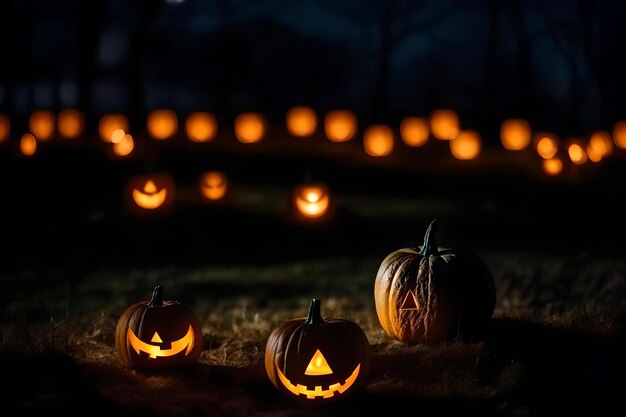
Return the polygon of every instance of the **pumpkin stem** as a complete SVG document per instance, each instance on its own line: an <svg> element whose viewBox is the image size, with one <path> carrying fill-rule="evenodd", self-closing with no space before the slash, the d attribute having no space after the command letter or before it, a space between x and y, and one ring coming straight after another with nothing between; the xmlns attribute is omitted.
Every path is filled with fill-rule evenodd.
<svg viewBox="0 0 626 417"><path fill-rule="evenodd" d="M437 223L437 219L434 219L430 224L427 229L425 234L424 241L421 251L418 253L422 256L428 256L437 254L437 247L435 243L434 235L436 231Z"/></svg>
<svg viewBox="0 0 626 417"><path fill-rule="evenodd" d="M311 302L310 307L307 318L305 322L306 325L315 324L323 324L324 321L321 315L321 303L320 299L314 298Z"/></svg>
<svg viewBox="0 0 626 417"><path fill-rule="evenodd" d="M153 291L151 300L150 301L148 305L151 307L159 307L163 306L163 290L161 286L157 285Z"/></svg>

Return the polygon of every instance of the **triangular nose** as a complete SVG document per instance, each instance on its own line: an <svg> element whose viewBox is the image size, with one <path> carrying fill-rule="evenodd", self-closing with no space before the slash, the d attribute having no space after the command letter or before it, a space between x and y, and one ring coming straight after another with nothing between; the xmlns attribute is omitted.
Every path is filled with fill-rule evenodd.
<svg viewBox="0 0 626 417"><path fill-rule="evenodd" d="M415 310L419 309L419 305L412 291L410 290L409 290L400 308L400 310Z"/></svg>
<svg viewBox="0 0 626 417"><path fill-rule="evenodd" d="M151 340L151 342L156 343L161 343L163 342L161 338L160 337L157 332L155 332Z"/></svg>
<svg viewBox="0 0 626 417"><path fill-rule="evenodd" d="M313 356L307 367L306 372L305 370L305 375L323 375L332 374L333 372L320 350L318 349Z"/></svg>

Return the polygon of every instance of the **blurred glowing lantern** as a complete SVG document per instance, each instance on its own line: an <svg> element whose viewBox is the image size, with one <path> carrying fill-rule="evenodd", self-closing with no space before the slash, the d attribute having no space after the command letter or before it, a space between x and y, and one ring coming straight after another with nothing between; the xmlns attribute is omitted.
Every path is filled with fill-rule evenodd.
<svg viewBox="0 0 626 417"><path fill-rule="evenodd" d="M22 137L20 141L20 146L19 144L20 152L25 156L31 156L35 154L37 147L37 141L34 135L30 133L25 133Z"/></svg>
<svg viewBox="0 0 626 417"><path fill-rule="evenodd" d="M228 183L226 175L222 172L218 171L209 171L200 176L199 186L201 195L208 200L214 201L222 199L225 195L228 189Z"/></svg>
<svg viewBox="0 0 626 417"><path fill-rule="evenodd" d="M294 196L294 203L297 213L303 217L308 218L318 218L323 216L328 212L330 204L330 197L328 188L323 183L308 183L297 186L295 189Z"/></svg>
<svg viewBox="0 0 626 417"><path fill-rule="evenodd" d="M315 112L311 107L304 106L292 107L287 113L286 118L286 123L287 129L292 136L299 137L305 137L313 135L317 127L317 116Z"/></svg>
<svg viewBox="0 0 626 417"><path fill-rule="evenodd" d="M147 118L147 129L150 136L155 139L160 140L168 139L176 134L178 127L178 120L175 112L171 110L160 109L158 110L149 111Z"/></svg>
<svg viewBox="0 0 626 417"><path fill-rule="evenodd" d="M602 154L598 149L593 147L591 143L592 142L588 142L586 148L586 153L588 157L589 160L594 163L600 162L602 159Z"/></svg>
<svg viewBox="0 0 626 417"><path fill-rule="evenodd" d="M170 203L173 199L175 190L175 185L171 175L164 173L133 177L128 183L128 192L134 207L136 207L147 210L153 210L164 207Z"/></svg>
<svg viewBox="0 0 626 417"><path fill-rule="evenodd" d="M54 132L55 120L55 116L53 112L45 110L36 111L31 114L29 120L29 131L40 141L46 141L52 138Z"/></svg>
<svg viewBox="0 0 626 417"><path fill-rule="evenodd" d="M583 144L581 140L575 139L571 139L567 149L570 160L575 164L579 165L583 165L588 160L588 156L586 152Z"/></svg>
<svg viewBox="0 0 626 417"><path fill-rule="evenodd" d="M113 143L112 146L113 153L118 156L123 157L127 156L133 152L134 148L134 142L133 137L129 134L123 134L119 140L116 139ZM124 131L118 130L122 132Z"/></svg>
<svg viewBox="0 0 626 417"><path fill-rule="evenodd" d="M613 140L609 132L603 131L596 131L591 134L589 142L587 148L591 160L591 154L602 159L610 155L613 151Z"/></svg>
<svg viewBox="0 0 626 417"><path fill-rule="evenodd" d="M400 128L400 135L403 141L407 146L416 147L424 145L428 140L430 132L427 119L419 117L406 117L401 121Z"/></svg>
<svg viewBox="0 0 626 417"><path fill-rule="evenodd" d="M57 128L61 137L68 139L76 139L83 133L84 127L84 117L81 111L73 109L65 109L60 112L57 117Z"/></svg>
<svg viewBox="0 0 626 417"><path fill-rule="evenodd" d="M441 140L452 140L459 134L460 126L459 117L455 111L446 109L433 110L430 117L431 131L434 137Z"/></svg>
<svg viewBox="0 0 626 417"><path fill-rule="evenodd" d="M542 162L542 167L544 172L548 175L554 176L560 174L563 169L563 163L559 157L553 157L555 158L544 159Z"/></svg>
<svg viewBox="0 0 626 417"><path fill-rule="evenodd" d="M614 142L617 147L621 149L626 149L626 121L619 121L614 125L613 136Z"/></svg>
<svg viewBox="0 0 626 417"><path fill-rule="evenodd" d="M8 116L3 114L0 114L0 142L5 142L3 141L9 140L8 139L10 135L10 120Z"/></svg>
<svg viewBox="0 0 626 417"><path fill-rule="evenodd" d="M129 123L127 117L121 114L109 114L101 116L99 123L99 134L102 141L107 142L111 142L113 133L115 130L120 129L124 131L129 131Z"/></svg>
<svg viewBox="0 0 626 417"><path fill-rule="evenodd" d="M243 143L252 143L259 142L265 135L267 127L267 123L264 117L259 113L241 113L235 120L235 134L238 140Z"/></svg>
<svg viewBox="0 0 626 417"><path fill-rule="evenodd" d="M363 145L366 153L371 156L387 156L392 152L394 145L394 139L392 130L389 126L383 125L373 125L366 128L363 134Z"/></svg>
<svg viewBox="0 0 626 417"><path fill-rule="evenodd" d="M458 159L463 160L469 160L477 158L482 149L482 141L480 136L476 131L470 130L463 130L453 139L450 142L450 149L453 156Z"/></svg>
<svg viewBox="0 0 626 417"><path fill-rule="evenodd" d="M505 149L513 151L523 150L530 144L531 138L531 130L530 125L526 120L520 119L507 119L501 123L501 142Z"/></svg>
<svg viewBox="0 0 626 417"><path fill-rule="evenodd" d="M185 127L187 136L191 141L198 142L208 142L214 138L218 129L216 118L214 114L207 112L195 112L189 114L186 119Z"/></svg>
<svg viewBox="0 0 626 417"><path fill-rule="evenodd" d="M556 154L558 150L558 142L557 138L553 135L549 133L542 133L544 132L536 134L536 150L538 154L541 158L548 159L553 158Z"/></svg>
<svg viewBox="0 0 626 417"><path fill-rule="evenodd" d="M356 116L352 111L346 110L335 110L327 113L325 117L324 126L326 136L330 141L337 142L346 142L353 138L357 131L357 120Z"/></svg>

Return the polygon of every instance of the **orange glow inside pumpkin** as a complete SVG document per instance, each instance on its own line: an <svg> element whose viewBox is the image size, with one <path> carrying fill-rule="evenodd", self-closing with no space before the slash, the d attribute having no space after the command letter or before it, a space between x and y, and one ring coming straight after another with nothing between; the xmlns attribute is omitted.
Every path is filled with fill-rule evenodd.
<svg viewBox="0 0 626 417"><path fill-rule="evenodd" d="M29 120L29 131L40 141L46 141L52 138L54 133L55 125L55 116L53 112L45 110L39 110L41 111L36 111L31 114Z"/></svg>
<svg viewBox="0 0 626 417"><path fill-rule="evenodd" d="M305 217L312 218L322 217L328 210L330 202L330 198L328 194L328 190L322 185L309 185L298 187L295 197L295 204L299 213Z"/></svg>
<svg viewBox="0 0 626 417"><path fill-rule="evenodd" d="M430 119L431 131L434 137L441 140L452 140L460 133L460 121L456 112L449 109L438 109L431 112Z"/></svg>
<svg viewBox="0 0 626 417"><path fill-rule="evenodd" d="M180 339L171 342L171 347L168 349L163 349L159 346L146 343L137 337L130 327L128 328L127 335L128 341L138 355L142 351L148 354L150 359L156 359L159 357L169 357L185 351L185 356L191 352L194 346L194 334L192 326L190 325L186 334ZM163 343L163 342L157 332L155 332L151 340L152 343Z"/></svg>
<svg viewBox="0 0 626 417"><path fill-rule="evenodd" d="M478 157L482 148L482 141L480 136L476 131L470 130L462 130L455 138L450 141L450 151L454 157L460 160L471 160Z"/></svg>
<svg viewBox="0 0 626 417"><path fill-rule="evenodd" d="M394 145L394 138L392 130L389 126L383 125L373 125L366 128L363 135L363 145L366 153L371 156L387 156L392 152Z"/></svg>
<svg viewBox="0 0 626 417"><path fill-rule="evenodd" d="M427 119L419 117L406 117L401 121L400 128L400 135L404 143L408 146L415 147L419 147L427 143L430 133Z"/></svg>
<svg viewBox="0 0 626 417"><path fill-rule="evenodd" d="M228 190L228 183L226 175L222 172L216 171L210 171L203 174L200 179L200 192L206 199L215 201L223 198Z"/></svg>
<svg viewBox="0 0 626 417"><path fill-rule="evenodd" d="M187 136L191 141L198 142L207 142L212 140L217 133L218 127L216 118L214 114L207 112L195 112L189 114L186 119L185 128Z"/></svg>
<svg viewBox="0 0 626 417"><path fill-rule="evenodd" d="M296 396L303 395L308 399L325 398L332 398L336 393L341 394L345 392L353 385L357 378L360 371L360 363L342 385L340 382L329 385L327 389L325 389L321 386L315 386L314 389L309 389L306 385L292 383L282 372L277 365L276 369L279 378L284 387Z"/></svg>
<svg viewBox="0 0 626 417"><path fill-rule="evenodd" d="M76 139L83 133L84 127L84 116L81 111L73 109L64 109L57 115L57 120L58 131L62 138L71 139Z"/></svg>
<svg viewBox="0 0 626 417"><path fill-rule="evenodd" d="M259 113L242 113L235 120L235 134L238 140L242 143L256 143L263 139L266 133L266 128L267 124L265 118Z"/></svg>
<svg viewBox="0 0 626 417"><path fill-rule="evenodd" d="M147 129L150 136L155 139L160 140L165 140L170 138L176 134L178 127L178 121L176 113L173 110L159 109L157 110L153 110L148 113L147 120Z"/></svg>
<svg viewBox="0 0 626 417"><path fill-rule="evenodd" d="M121 114L109 114L101 116L99 123L99 135L101 140L105 142L111 142L113 133L115 130L120 129L125 132L129 130L129 123L127 117Z"/></svg>
<svg viewBox="0 0 626 417"><path fill-rule="evenodd" d="M531 138L531 130L530 125L525 119L507 119L501 123L501 142L505 149L513 151L517 151L525 149L530 144Z"/></svg>
<svg viewBox="0 0 626 417"><path fill-rule="evenodd" d="M317 127L317 116L315 112L311 107L305 106L296 106L288 110L286 117L286 124L288 132L293 136L298 137L305 137L313 135Z"/></svg>
<svg viewBox="0 0 626 417"><path fill-rule="evenodd" d="M332 374L333 372L327 361L319 349L317 349L310 361L305 371L305 375L325 375Z"/></svg>
<svg viewBox="0 0 626 417"><path fill-rule="evenodd" d="M133 199L139 207L150 210L155 209L163 205L167 197L168 190L165 188L158 190L155 183L151 180L147 180L142 189L133 188L132 195Z"/></svg>
<svg viewBox="0 0 626 417"><path fill-rule="evenodd" d="M355 136L357 129L357 119L355 114L349 110L334 110L327 113L324 120L324 124L325 134L328 139L333 142L347 142Z"/></svg>

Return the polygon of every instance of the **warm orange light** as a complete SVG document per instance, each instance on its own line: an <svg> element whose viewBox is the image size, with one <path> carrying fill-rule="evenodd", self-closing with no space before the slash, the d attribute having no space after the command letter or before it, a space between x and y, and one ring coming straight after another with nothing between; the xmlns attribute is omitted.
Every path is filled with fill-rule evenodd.
<svg viewBox="0 0 626 417"><path fill-rule="evenodd" d="M288 132L293 136L298 137L305 137L313 135L317 127L317 116L315 112L311 107L305 106L292 107L287 113L286 118L286 124Z"/></svg>
<svg viewBox="0 0 626 417"><path fill-rule="evenodd" d="M366 128L363 134L363 145L366 153L371 156L387 156L392 152L394 145L394 138L392 129L388 126L384 125L373 125Z"/></svg>
<svg viewBox="0 0 626 417"><path fill-rule="evenodd" d="M548 175L553 176L557 175L561 173L563 169L563 163L560 158L556 157L557 158L544 159L542 162L542 167L544 172Z"/></svg>
<svg viewBox="0 0 626 417"><path fill-rule="evenodd" d="M525 119L507 119L502 122L501 127L501 142L505 149L513 151L517 151L525 149L530 144L531 138L531 130L530 125Z"/></svg>
<svg viewBox="0 0 626 417"><path fill-rule="evenodd" d="M601 161L603 157L602 153L596 148L593 147L590 142L588 142L586 148L586 153L590 162L596 163Z"/></svg>
<svg viewBox="0 0 626 417"><path fill-rule="evenodd" d="M99 123L99 135L102 141L107 142L111 142L112 136L114 131L118 129L125 131L125 132L129 130L129 125L128 118L121 114L109 114L101 116Z"/></svg>
<svg viewBox="0 0 626 417"><path fill-rule="evenodd" d="M325 358L319 349L317 349L310 361L304 373L306 375L325 375L332 374L333 372L330 366Z"/></svg>
<svg viewBox="0 0 626 417"><path fill-rule="evenodd" d="M265 136L267 123L264 117L259 113L241 113L235 120L235 134L238 140L243 143L252 143L259 142Z"/></svg>
<svg viewBox="0 0 626 417"><path fill-rule="evenodd" d="M612 153L614 148L613 144L613 140L609 132L605 131L595 131L591 134L588 145L588 151L591 160L591 155L592 152L594 155L594 157L598 157L602 159L609 156ZM592 150L590 154L589 151Z"/></svg>
<svg viewBox="0 0 626 417"><path fill-rule="evenodd" d="M150 359L156 359L159 357L166 357L173 356L184 351L185 356L189 354L192 350L194 345L194 334L192 326L190 325L186 334L180 339L171 342L170 347L164 349L158 345L152 345L145 342L138 338L131 329L130 327L128 328L127 335L128 342L138 355L142 352L148 353ZM150 342L162 343L160 336L155 332Z"/></svg>
<svg viewBox="0 0 626 417"><path fill-rule="evenodd" d="M176 113L171 110L160 109L158 110L153 110L148 113L147 120L147 129L150 136L155 139L160 140L165 140L170 138L176 134L178 127L178 121Z"/></svg>
<svg viewBox="0 0 626 417"><path fill-rule="evenodd" d="M328 189L323 184L310 184L308 185L302 185L296 188L296 191L294 195L294 201L298 212L305 217L310 218L315 218L323 216L328 211L330 200Z"/></svg>
<svg viewBox="0 0 626 417"><path fill-rule="evenodd" d="M134 149L134 141L132 135L128 134L123 134L121 138L117 141L113 142L112 147L113 153L118 156L123 157L130 155Z"/></svg>
<svg viewBox="0 0 626 417"><path fill-rule="evenodd" d="M20 152L25 156L31 156L35 154L37 147L37 141L34 135L30 133L25 133L21 138L19 148L20 146Z"/></svg>
<svg viewBox="0 0 626 417"><path fill-rule="evenodd" d="M357 378L360 371L360 363L343 384L339 382L331 384L325 389L321 386L316 386L312 389L307 388L307 386L300 384L293 384L282 372L278 366L276 366L277 374L284 387L296 396L304 395L307 399L326 398L333 397L336 393L341 394L348 390L353 385Z"/></svg>
<svg viewBox="0 0 626 417"><path fill-rule="evenodd" d="M478 132L471 130L463 130L453 139L450 142L450 149L453 156L458 159L463 160L469 160L477 158L481 152L482 148L482 141Z"/></svg>
<svg viewBox="0 0 626 417"><path fill-rule="evenodd" d="M626 149L626 121L619 121L614 125L613 134L613 139L616 146L621 149Z"/></svg>
<svg viewBox="0 0 626 417"><path fill-rule="evenodd" d="M415 147L419 147L427 143L430 134L429 130L428 121L426 118L418 117L405 117L400 124L400 135L404 143L408 146Z"/></svg>
<svg viewBox="0 0 626 417"><path fill-rule="evenodd" d="M203 197L209 200L214 201L222 199L225 195L228 189L228 183L226 175L222 172L218 171L210 171L203 174L200 179L199 184L200 192Z"/></svg>
<svg viewBox="0 0 626 417"><path fill-rule="evenodd" d="M545 159L549 159L555 156L558 150L558 143L557 139L554 135L547 133L540 133L536 135L536 150L539 156Z"/></svg>
<svg viewBox="0 0 626 417"><path fill-rule="evenodd" d="M138 206L145 209L155 209L161 206L165 201L167 197L167 189L165 188L158 190L155 184L151 179L145 182L142 190L134 189L132 193L133 199Z"/></svg>
<svg viewBox="0 0 626 417"><path fill-rule="evenodd" d="M126 132L122 129L115 129L110 136L110 141L115 144L115 143L119 143L123 139L126 134Z"/></svg>
<svg viewBox="0 0 626 417"><path fill-rule="evenodd" d="M357 131L357 120L356 116L352 111L346 110L335 110L327 113L325 117L324 124L325 134L330 141L337 142L344 142L348 141L354 137Z"/></svg>
<svg viewBox="0 0 626 417"><path fill-rule="evenodd" d="M587 161L588 157L584 147L582 143L578 141L574 141L569 144L568 149L568 154L571 160L574 164L581 165Z"/></svg>
<svg viewBox="0 0 626 417"><path fill-rule="evenodd" d="M65 109L60 112L57 117L57 126L60 136L67 139L76 139L83 133L84 127L84 116L81 111L73 109Z"/></svg>
<svg viewBox="0 0 626 417"><path fill-rule="evenodd" d="M9 139L10 133L10 120L8 116L3 114L0 114L0 142L3 142Z"/></svg>
<svg viewBox="0 0 626 417"><path fill-rule="evenodd" d="M207 142L212 140L216 136L218 128L216 118L214 114L207 112L195 112L189 114L186 119L185 127L187 136L191 141L198 142Z"/></svg>
<svg viewBox="0 0 626 417"><path fill-rule="evenodd" d="M430 119L431 131L434 137L441 140L452 140L459 134L460 128L460 123L458 115L455 111L447 109L438 109L431 112Z"/></svg>
<svg viewBox="0 0 626 417"><path fill-rule="evenodd" d="M54 133L55 125L55 116L53 112L45 110L36 111L31 114L29 120L29 131L40 141L46 141L52 138Z"/></svg>

